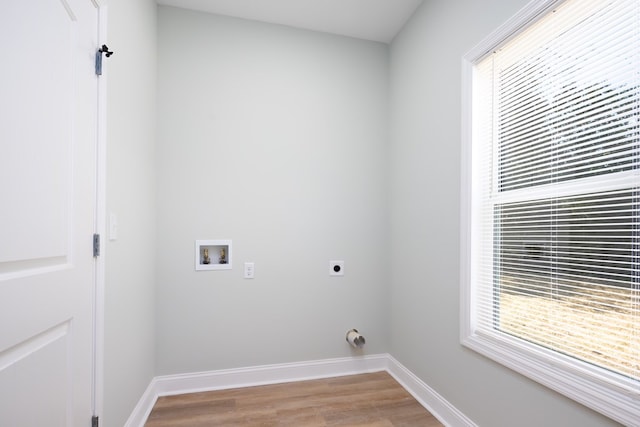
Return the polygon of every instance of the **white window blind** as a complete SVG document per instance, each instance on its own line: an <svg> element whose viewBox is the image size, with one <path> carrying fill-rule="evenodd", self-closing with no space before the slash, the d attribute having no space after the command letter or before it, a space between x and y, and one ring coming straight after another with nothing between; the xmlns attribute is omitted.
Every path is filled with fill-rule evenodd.
<svg viewBox="0 0 640 427"><path fill-rule="evenodd" d="M495 337L549 356L556 363L565 363L574 369L589 372L628 391L636 401L640 393L640 2L636 0L570 0L563 2L473 64L472 113L470 253L470 321L474 334Z"/></svg>

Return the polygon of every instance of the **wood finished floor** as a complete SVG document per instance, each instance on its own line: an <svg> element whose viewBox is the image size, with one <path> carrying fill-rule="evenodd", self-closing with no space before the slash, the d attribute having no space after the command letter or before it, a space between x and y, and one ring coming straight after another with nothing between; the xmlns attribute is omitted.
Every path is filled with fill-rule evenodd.
<svg viewBox="0 0 640 427"><path fill-rule="evenodd" d="M156 403L144 427L165 427L170 426L193 427L217 426L310 426L432 427L443 426L386 372L374 373L308 381L226 390L160 397Z"/></svg>

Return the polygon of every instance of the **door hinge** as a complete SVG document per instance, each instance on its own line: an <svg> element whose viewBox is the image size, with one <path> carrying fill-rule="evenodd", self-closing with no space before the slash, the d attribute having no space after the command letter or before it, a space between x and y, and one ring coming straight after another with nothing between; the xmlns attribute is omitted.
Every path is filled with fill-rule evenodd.
<svg viewBox="0 0 640 427"><path fill-rule="evenodd" d="M114 52L109 50L108 48L104 43L101 48L96 52L95 61L95 74L99 76L102 75L102 65L103 55L102 56L103 52L107 58L111 56Z"/></svg>
<svg viewBox="0 0 640 427"><path fill-rule="evenodd" d="M94 415L93 417L92 415L92 420L91 427L99 427L99 417Z"/></svg>
<svg viewBox="0 0 640 427"><path fill-rule="evenodd" d="M100 256L100 235L98 234L94 234L93 237L93 257L97 257Z"/></svg>

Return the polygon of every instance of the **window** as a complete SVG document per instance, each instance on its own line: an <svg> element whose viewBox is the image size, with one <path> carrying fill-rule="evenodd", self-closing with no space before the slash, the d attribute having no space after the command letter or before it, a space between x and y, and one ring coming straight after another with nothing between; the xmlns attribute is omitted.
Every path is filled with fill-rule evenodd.
<svg viewBox="0 0 640 427"><path fill-rule="evenodd" d="M464 58L462 234L462 343L467 346L627 425L640 420L640 3L636 0L534 1Z"/></svg>

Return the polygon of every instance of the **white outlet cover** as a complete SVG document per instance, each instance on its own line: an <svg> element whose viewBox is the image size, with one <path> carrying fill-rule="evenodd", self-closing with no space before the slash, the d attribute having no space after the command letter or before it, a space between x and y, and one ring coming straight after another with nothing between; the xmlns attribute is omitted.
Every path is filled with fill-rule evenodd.
<svg viewBox="0 0 640 427"><path fill-rule="evenodd" d="M329 263L329 272L330 276L343 276L344 274L344 261L340 260L331 260Z"/></svg>
<svg viewBox="0 0 640 427"><path fill-rule="evenodd" d="M244 278L247 279L253 279L255 276L255 264L252 262L245 262L244 265Z"/></svg>
<svg viewBox="0 0 640 427"><path fill-rule="evenodd" d="M110 213L109 216L109 241L113 241L117 240L118 236L118 222L117 215L114 213Z"/></svg>

